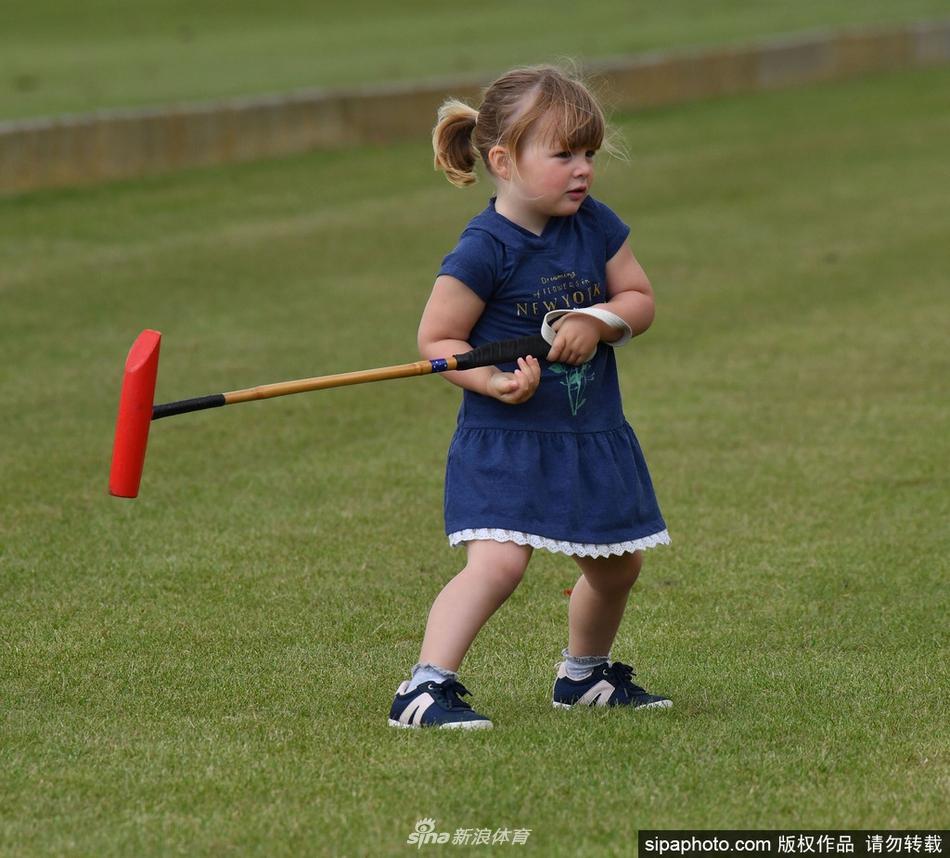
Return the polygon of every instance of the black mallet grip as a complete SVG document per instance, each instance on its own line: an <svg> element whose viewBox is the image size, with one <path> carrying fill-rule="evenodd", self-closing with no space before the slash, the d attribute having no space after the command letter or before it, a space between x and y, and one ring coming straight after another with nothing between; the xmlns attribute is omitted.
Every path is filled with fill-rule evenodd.
<svg viewBox="0 0 950 858"><path fill-rule="evenodd" d="M533 356L537 358L545 358L551 347L541 335L490 343L474 349L466 353L455 356L457 370L465 370L480 367L514 362L521 357Z"/></svg>

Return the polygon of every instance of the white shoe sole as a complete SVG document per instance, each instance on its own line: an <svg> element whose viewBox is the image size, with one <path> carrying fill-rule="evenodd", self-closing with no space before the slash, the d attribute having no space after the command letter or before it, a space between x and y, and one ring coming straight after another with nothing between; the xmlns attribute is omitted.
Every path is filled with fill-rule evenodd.
<svg viewBox="0 0 950 858"><path fill-rule="evenodd" d="M632 707L638 710L655 708L659 709L672 708L672 701L668 700L663 700L652 703L636 707ZM569 704L552 701L553 708L569 710L575 708L578 704ZM585 706L581 708L599 708L593 707ZM599 704L600 707L605 707L605 704ZM623 708L621 707L613 707L616 708Z"/></svg>
<svg viewBox="0 0 950 858"><path fill-rule="evenodd" d="M468 721L456 722L439 725L436 729L461 729L465 730L474 729L491 729L493 726L492 722L485 720L479 720L475 721ZM406 724L393 719L388 719L389 726L408 729L431 729L430 725Z"/></svg>

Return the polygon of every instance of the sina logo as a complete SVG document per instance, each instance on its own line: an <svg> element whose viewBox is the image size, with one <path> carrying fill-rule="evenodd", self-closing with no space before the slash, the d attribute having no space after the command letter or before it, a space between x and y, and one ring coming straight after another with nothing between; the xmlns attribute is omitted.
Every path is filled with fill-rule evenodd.
<svg viewBox="0 0 950 858"><path fill-rule="evenodd" d="M417 821L415 825L415 831L408 836L407 843L409 845L415 844L420 850L424 844L443 844L448 842L451 835L447 832L435 833L435 820L430 818L425 818Z"/></svg>

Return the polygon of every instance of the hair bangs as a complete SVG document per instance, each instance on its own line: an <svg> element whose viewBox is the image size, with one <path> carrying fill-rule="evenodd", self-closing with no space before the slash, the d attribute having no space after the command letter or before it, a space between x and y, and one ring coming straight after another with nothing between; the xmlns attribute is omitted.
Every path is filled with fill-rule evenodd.
<svg viewBox="0 0 950 858"><path fill-rule="evenodd" d="M513 166L517 172L517 160L529 139L562 150L602 150L610 155L624 157L625 153L616 141L616 132L608 124L596 97L582 80L554 66L533 66L512 70L496 80L486 90L479 110L467 109L457 122L450 123L451 116L440 114L433 138L437 164L455 184L474 182L472 155L480 156L491 174L489 154L494 146L504 146L513 157ZM458 176L448 170L457 162L462 171Z"/></svg>
<svg viewBox="0 0 950 858"><path fill-rule="evenodd" d="M598 106L586 97L582 100L558 101L553 103L546 115L545 128L540 130L543 138L566 150L588 149L597 150L601 148L605 134L605 120Z"/></svg>
<svg viewBox="0 0 950 858"><path fill-rule="evenodd" d="M534 132L535 138L557 147L572 150L583 148L596 150L602 147L606 131L606 122L600 107L583 85L558 74L542 74L534 89L533 96L509 129L509 142L518 151L521 143L529 131Z"/></svg>

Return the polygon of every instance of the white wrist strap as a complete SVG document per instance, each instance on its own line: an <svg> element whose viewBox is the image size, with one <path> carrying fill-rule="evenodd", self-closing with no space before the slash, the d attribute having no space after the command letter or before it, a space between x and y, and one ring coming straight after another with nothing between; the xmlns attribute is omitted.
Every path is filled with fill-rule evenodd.
<svg viewBox="0 0 950 858"><path fill-rule="evenodd" d="M631 328L620 316L608 310L597 307L588 307L570 310L556 310L548 312L544 317L540 333L549 345L553 345L556 333L552 327L553 323L563 316L571 314L584 314L593 316L613 328L622 331L620 338L607 344L615 348L623 345L629 341L633 335Z"/></svg>

